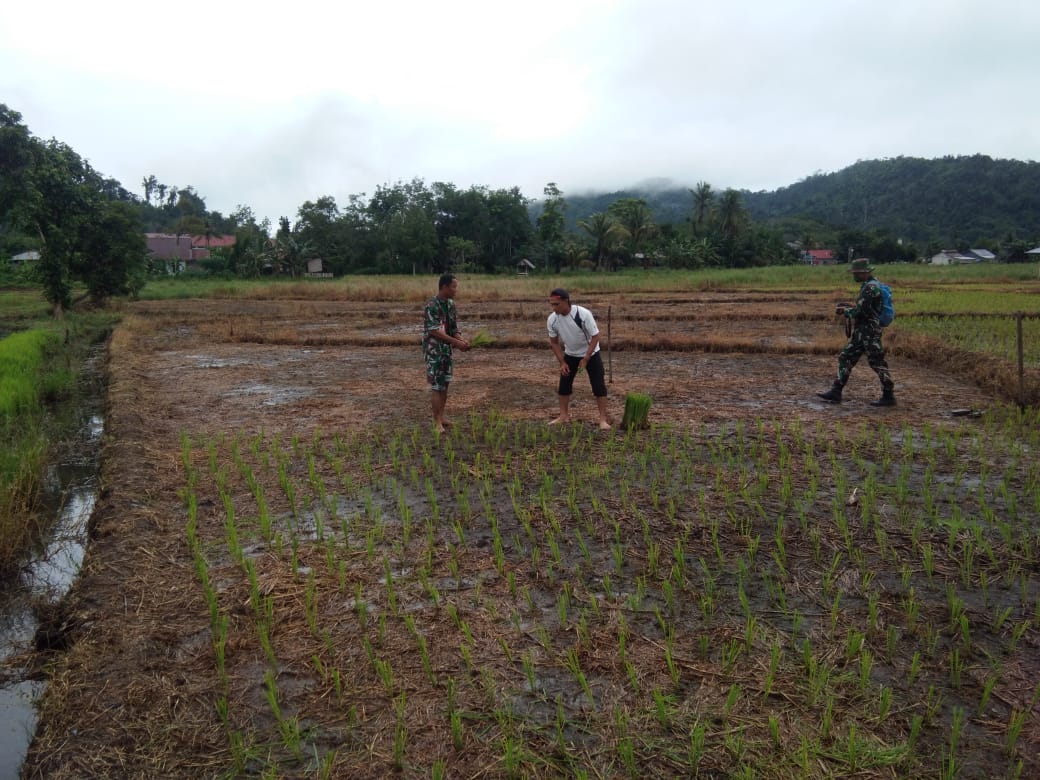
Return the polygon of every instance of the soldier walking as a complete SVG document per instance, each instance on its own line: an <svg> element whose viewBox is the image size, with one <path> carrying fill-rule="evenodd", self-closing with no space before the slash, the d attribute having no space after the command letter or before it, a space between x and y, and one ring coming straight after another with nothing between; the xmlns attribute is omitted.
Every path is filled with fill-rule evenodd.
<svg viewBox="0 0 1040 780"><path fill-rule="evenodd" d="M883 295L880 284L872 275L873 268L866 259L856 259L851 264L851 272L855 281L861 284L857 299L852 306L838 305L834 313L844 316L852 324L852 331L848 342L839 355L837 376L831 388L825 392L817 393L818 397L835 404L842 402L842 393L853 368L863 354L867 355L868 363L878 376L882 389L882 396L870 404L874 406L894 406L896 402L894 394L894 384L886 361L882 340L883 327L881 321Z"/></svg>

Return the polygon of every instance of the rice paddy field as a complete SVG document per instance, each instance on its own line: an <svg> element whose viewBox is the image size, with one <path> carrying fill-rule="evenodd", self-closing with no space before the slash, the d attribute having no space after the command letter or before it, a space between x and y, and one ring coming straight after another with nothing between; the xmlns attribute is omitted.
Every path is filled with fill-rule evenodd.
<svg viewBox="0 0 1040 780"><path fill-rule="evenodd" d="M126 305L112 339L103 485L83 572L58 616L65 647L43 656L49 682L23 777L381 777L1030 778L1040 775L1040 339L1036 280L906 272L895 288L897 319L886 335L898 406L873 408L880 386L863 360L837 407L815 397L830 385L844 336L832 306L855 295L845 273L810 279L800 270L766 276L565 278L574 301L592 309L606 338L611 414L619 423L628 392L652 398L647 427L601 432L588 386L576 381L571 424L556 427L555 364L545 336L546 292L562 280L462 278L457 302L463 335L484 334L486 346L458 355L447 408L455 423L445 435L433 434L419 342L422 304L436 280L373 280L206 291L208 298L172 294ZM1016 328L1025 333L1020 372Z"/></svg>

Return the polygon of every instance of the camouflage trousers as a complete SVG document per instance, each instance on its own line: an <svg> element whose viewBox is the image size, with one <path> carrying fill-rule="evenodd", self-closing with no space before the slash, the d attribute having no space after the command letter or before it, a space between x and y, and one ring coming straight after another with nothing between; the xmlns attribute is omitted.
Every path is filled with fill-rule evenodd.
<svg viewBox="0 0 1040 780"><path fill-rule="evenodd" d="M880 329L861 328L857 327L854 331L849 341L839 355L838 360L838 366L837 383L842 386L846 385L853 368L865 352L870 367L877 374L883 389L892 389L894 385L885 357L884 349L882 344Z"/></svg>

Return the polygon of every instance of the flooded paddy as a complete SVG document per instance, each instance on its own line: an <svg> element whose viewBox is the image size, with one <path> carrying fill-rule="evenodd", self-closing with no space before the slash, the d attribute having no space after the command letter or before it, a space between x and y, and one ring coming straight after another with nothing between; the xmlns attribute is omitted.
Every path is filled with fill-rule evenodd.
<svg viewBox="0 0 1040 780"><path fill-rule="evenodd" d="M29 777L261 775L298 776L674 776L678 775L937 776L950 759L969 777L992 765L1009 774L1038 771L1033 671L1037 663L1037 475L1027 455L1037 444L971 382L892 356L899 406L873 410L877 378L862 364L837 408L814 397L830 383L842 335L828 320L804 318L805 300L777 313L759 309L733 324L710 317L710 295L688 299L590 301L595 313L611 310L610 412L619 421L626 391L653 396L650 431L599 433L588 387L576 384L572 427L548 429L556 410L554 360L545 342L543 310L532 302L459 302L461 326L480 321L498 342L459 356L447 407L457 422L449 436L433 437L413 309L352 302L205 302L135 305L113 339L105 460L89 552L66 604L72 629L43 702L43 719L26 766ZM748 344L762 340L799 347L754 351ZM958 407L986 410L980 418L953 416ZM747 309L746 296L718 306ZM714 337L708 352L690 339Z"/></svg>

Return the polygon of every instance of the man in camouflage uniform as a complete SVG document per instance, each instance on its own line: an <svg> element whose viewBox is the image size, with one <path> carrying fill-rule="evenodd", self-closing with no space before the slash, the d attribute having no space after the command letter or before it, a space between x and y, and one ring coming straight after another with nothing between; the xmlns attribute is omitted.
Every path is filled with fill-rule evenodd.
<svg viewBox="0 0 1040 780"><path fill-rule="evenodd" d="M454 297L458 288L458 280L452 273L440 276L437 295L428 300L424 308L423 347L426 369L426 377L431 389L431 403L435 432L443 433L449 422L444 415L449 385L453 377L453 347L466 351L471 347L461 336L458 328Z"/></svg>
<svg viewBox="0 0 1040 780"><path fill-rule="evenodd" d="M842 392L854 366L865 352L869 365L878 375L882 388L882 396L870 404L876 406L895 406L894 386L885 357L882 341L882 327L880 320L882 305L882 290L872 275L873 268L865 258L852 261L851 270L854 280L862 284L854 306L838 306L834 312L849 319L853 327L850 339L839 355L837 376L830 390L816 394L821 398L834 404L842 402Z"/></svg>

